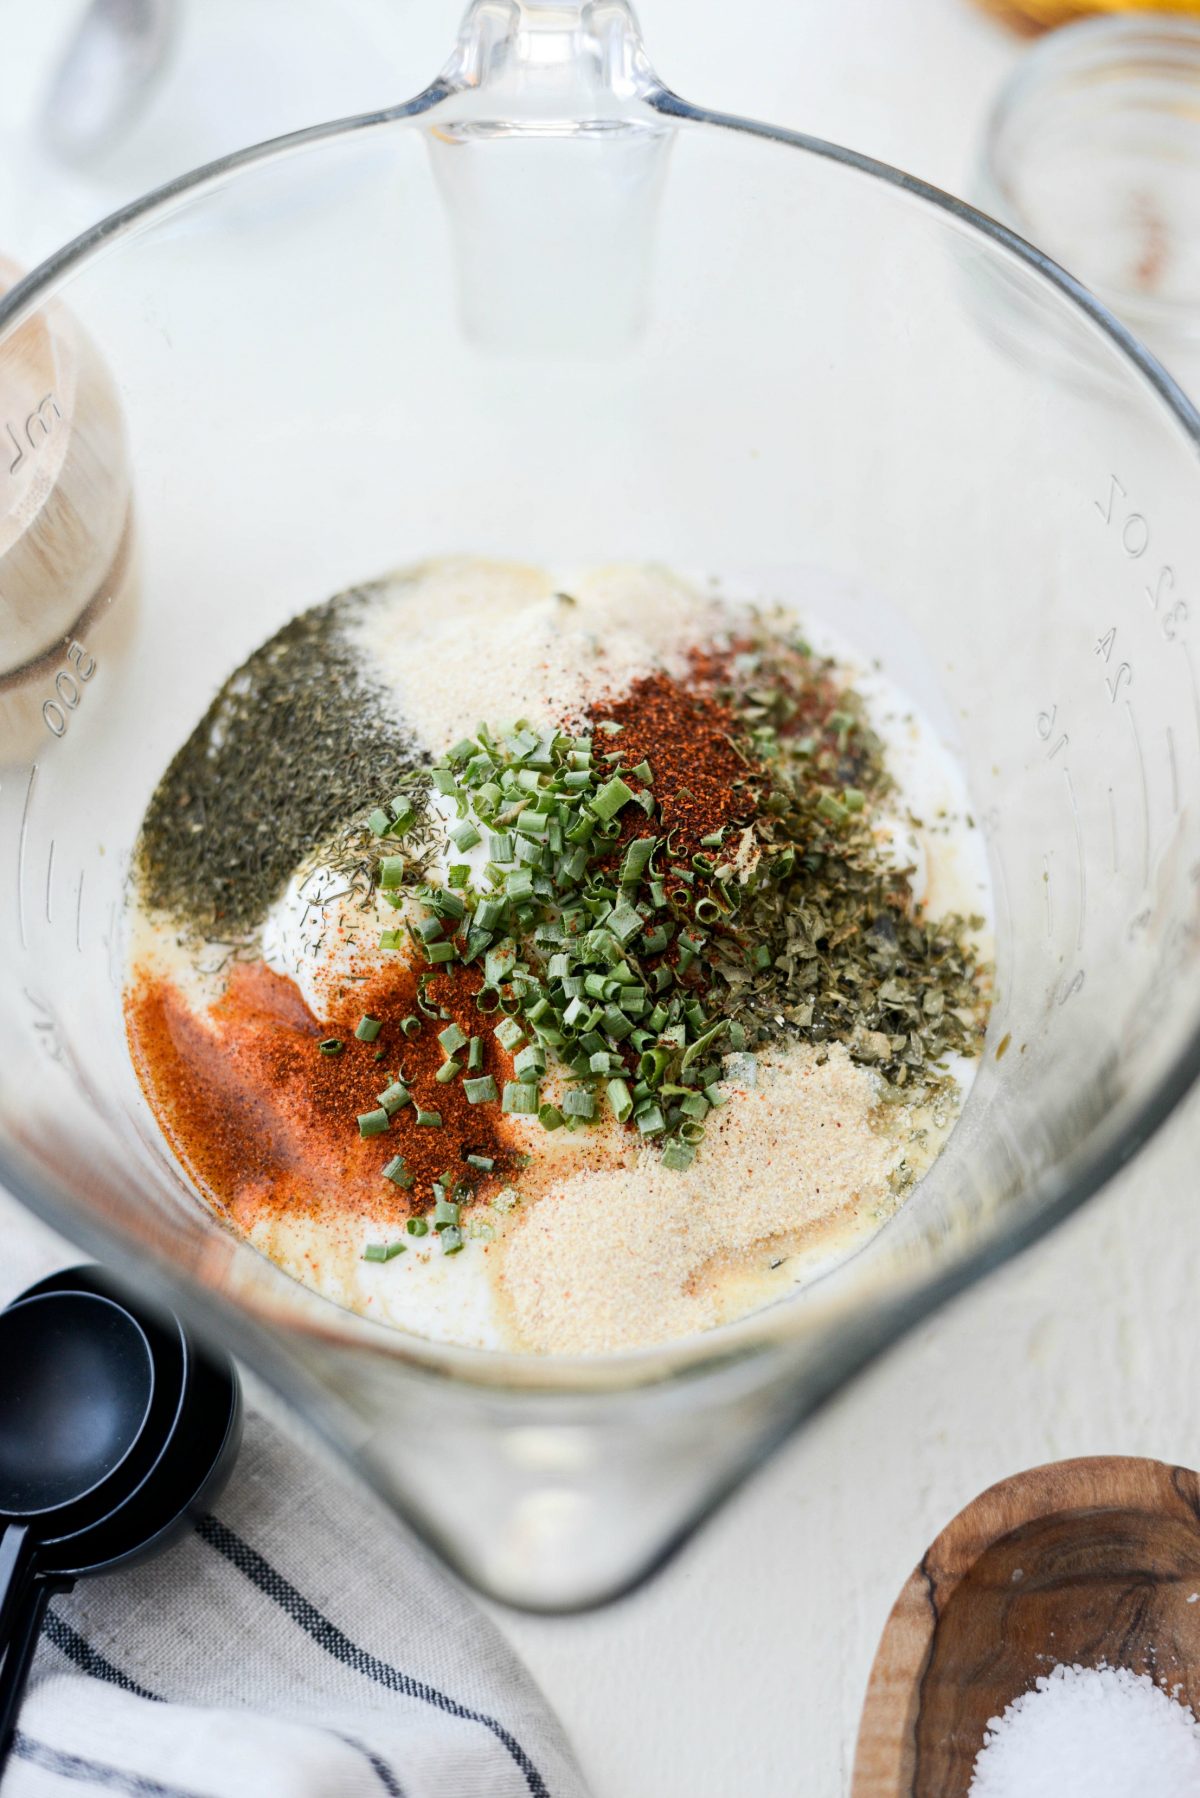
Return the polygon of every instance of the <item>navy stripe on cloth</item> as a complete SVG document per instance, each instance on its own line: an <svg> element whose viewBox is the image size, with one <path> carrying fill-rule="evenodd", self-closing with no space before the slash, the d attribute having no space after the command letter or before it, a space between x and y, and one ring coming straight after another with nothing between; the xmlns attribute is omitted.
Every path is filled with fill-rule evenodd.
<svg viewBox="0 0 1200 1798"><path fill-rule="evenodd" d="M43 1635L83 1673L107 1682L143 1699L160 1702L159 1696L140 1685L110 1661L66 1621L50 1609L44 1620Z"/></svg>
<svg viewBox="0 0 1200 1798"><path fill-rule="evenodd" d="M372 1767L389 1798L405 1798L404 1792L396 1780L391 1768L365 1744L350 1736L337 1731L329 1731L364 1757Z"/></svg>
<svg viewBox="0 0 1200 1798"><path fill-rule="evenodd" d="M48 1611L43 1626L43 1635L84 1674L109 1683L133 1695L155 1703L165 1702L160 1695L142 1686L110 1661L67 1622L52 1611ZM390 1767L366 1745L338 1731L330 1730L332 1734L366 1759L389 1798L404 1798L404 1794ZM60 1752L41 1744L33 1744L44 1754L51 1755ZM66 1777L84 1777L78 1773ZM145 1789L154 1789L152 1781Z"/></svg>
<svg viewBox="0 0 1200 1798"><path fill-rule="evenodd" d="M531 1798L551 1798L545 1781L521 1744L497 1719L466 1706L436 1688L396 1668L355 1644L255 1550L230 1528L209 1514L197 1521L197 1533L275 1603L326 1652L351 1669L391 1691L416 1698L462 1720L477 1723L489 1730L504 1746L524 1776Z"/></svg>
<svg viewBox="0 0 1200 1798"><path fill-rule="evenodd" d="M14 1755L66 1780L85 1782L93 1786L125 1794L129 1798L204 1798L203 1794L163 1783L150 1777L130 1772L52 1747L17 1731L14 1737L12 1751Z"/></svg>

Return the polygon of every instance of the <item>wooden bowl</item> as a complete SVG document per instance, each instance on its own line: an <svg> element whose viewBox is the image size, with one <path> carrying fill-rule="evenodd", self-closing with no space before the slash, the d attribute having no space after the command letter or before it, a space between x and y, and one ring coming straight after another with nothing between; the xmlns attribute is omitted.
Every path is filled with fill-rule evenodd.
<svg viewBox="0 0 1200 1798"><path fill-rule="evenodd" d="M858 1738L851 1798L965 1798L988 1722L1056 1663L1119 1666L1156 1678L1200 1716L1200 1478L1188 1469L1137 1458L1095 1457L1038 1467L990 1488L956 1517L931 1546L906 1584L889 1618L873 1665Z"/></svg>

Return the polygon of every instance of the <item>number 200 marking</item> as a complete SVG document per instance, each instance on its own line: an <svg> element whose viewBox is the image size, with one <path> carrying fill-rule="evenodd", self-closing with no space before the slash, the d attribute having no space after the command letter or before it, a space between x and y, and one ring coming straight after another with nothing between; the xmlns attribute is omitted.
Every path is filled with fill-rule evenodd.
<svg viewBox="0 0 1200 1798"><path fill-rule="evenodd" d="M42 715L46 726L55 737L62 738L67 731L69 715L80 703L82 686L93 677L96 666L95 660L77 640L71 640L66 653L68 662L73 664L74 672L69 668L60 669L55 678L56 698L49 698L42 704Z"/></svg>

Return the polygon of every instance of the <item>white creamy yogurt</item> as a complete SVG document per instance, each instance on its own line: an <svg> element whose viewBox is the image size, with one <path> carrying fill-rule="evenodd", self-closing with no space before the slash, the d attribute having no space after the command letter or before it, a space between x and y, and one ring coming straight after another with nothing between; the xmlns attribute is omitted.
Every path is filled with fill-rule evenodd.
<svg viewBox="0 0 1200 1798"><path fill-rule="evenodd" d="M355 965L366 947L375 942L381 929L394 927L399 920L396 912L379 894L351 884L345 875L323 864L319 857L296 872L268 913L261 930L260 946L262 958L273 971L292 980L316 1018L322 1019L328 998L358 976Z"/></svg>

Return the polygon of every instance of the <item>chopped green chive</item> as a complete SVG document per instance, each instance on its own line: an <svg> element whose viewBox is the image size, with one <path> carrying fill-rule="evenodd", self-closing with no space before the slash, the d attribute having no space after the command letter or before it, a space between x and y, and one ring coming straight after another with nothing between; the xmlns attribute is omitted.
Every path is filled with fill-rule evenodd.
<svg viewBox="0 0 1200 1798"><path fill-rule="evenodd" d="M657 843L657 837L643 837L632 840L627 847L620 874L621 883L627 885L636 884L644 875L652 859Z"/></svg>
<svg viewBox="0 0 1200 1798"><path fill-rule="evenodd" d="M411 1096L408 1089L402 1082L397 1081L390 1084L384 1091L377 1095L379 1107L390 1117L410 1102Z"/></svg>
<svg viewBox="0 0 1200 1798"><path fill-rule="evenodd" d="M359 1115L357 1120L360 1137L366 1139L382 1133L388 1129L389 1121L389 1115L386 1109L381 1108Z"/></svg>
<svg viewBox="0 0 1200 1798"><path fill-rule="evenodd" d="M465 851L480 844L482 840L480 832L473 824L466 820L462 820L451 825L447 833L460 851Z"/></svg>
<svg viewBox="0 0 1200 1798"><path fill-rule="evenodd" d="M614 819L619 811L634 798L633 792L619 776L615 776L603 785L589 803L591 812L604 823Z"/></svg>
<svg viewBox="0 0 1200 1798"><path fill-rule="evenodd" d="M422 1110L418 1107L416 1114L416 1125L423 1127L442 1128L442 1117L439 1112Z"/></svg>
<svg viewBox="0 0 1200 1798"><path fill-rule="evenodd" d="M438 1034L438 1041L447 1057L455 1055L457 1051L466 1046L468 1041L467 1035L453 1022Z"/></svg>
<svg viewBox="0 0 1200 1798"><path fill-rule="evenodd" d="M545 1070L546 1060L544 1051L538 1044L529 1044L515 1055L513 1065L519 1079L538 1079Z"/></svg>
<svg viewBox="0 0 1200 1798"><path fill-rule="evenodd" d="M495 1080L492 1075L488 1074L480 1077L464 1079L463 1090L469 1103L473 1105L488 1102L493 1102L499 1097Z"/></svg>
<svg viewBox="0 0 1200 1798"><path fill-rule="evenodd" d="M407 1245L399 1241L387 1243L371 1243L366 1245L361 1258L366 1262L385 1263L405 1252Z"/></svg>
<svg viewBox="0 0 1200 1798"><path fill-rule="evenodd" d="M333 1056L341 1053L344 1045L341 1039L332 1037L321 1040L317 1045L320 1053L326 1056Z"/></svg>
<svg viewBox="0 0 1200 1798"><path fill-rule="evenodd" d="M816 806L818 815L829 822L839 825L845 824L849 819L850 811L831 794L827 793L822 795Z"/></svg>
<svg viewBox="0 0 1200 1798"><path fill-rule="evenodd" d="M369 816L367 820L367 827L376 837L382 837L390 831L393 822L386 812L377 808Z"/></svg>
<svg viewBox="0 0 1200 1798"><path fill-rule="evenodd" d="M656 1105L646 1105L636 1113L636 1121L640 1132L645 1136L650 1136L662 1133L666 1127L665 1119L660 1108Z"/></svg>
<svg viewBox="0 0 1200 1798"><path fill-rule="evenodd" d="M521 1081L509 1081L504 1084L502 1099L502 1110L509 1114L536 1114L538 1110L538 1098L536 1085Z"/></svg>
<svg viewBox="0 0 1200 1798"><path fill-rule="evenodd" d="M611 1107L618 1123L625 1123L632 1113L633 1102L629 1087L625 1079L617 1077L609 1080L606 1090Z"/></svg>
<svg viewBox="0 0 1200 1798"><path fill-rule="evenodd" d="M405 1189L410 1188L414 1183L414 1175L408 1170L403 1156L397 1155L388 1162L382 1170L382 1176L397 1185Z"/></svg>
<svg viewBox="0 0 1200 1798"><path fill-rule="evenodd" d="M621 899L613 910L606 921L607 928L623 946L627 946L642 928L643 920L638 912Z"/></svg>
<svg viewBox="0 0 1200 1798"><path fill-rule="evenodd" d="M515 1018L501 1018L495 1031L498 1045L512 1054L516 1047L525 1041L525 1034Z"/></svg>
<svg viewBox="0 0 1200 1798"><path fill-rule="evenodd" d="M377 1038L382 1027L380 1020L364 1015L355 1029L355 1037L359 1040L365 1042L372 1042Z"/></svg>

